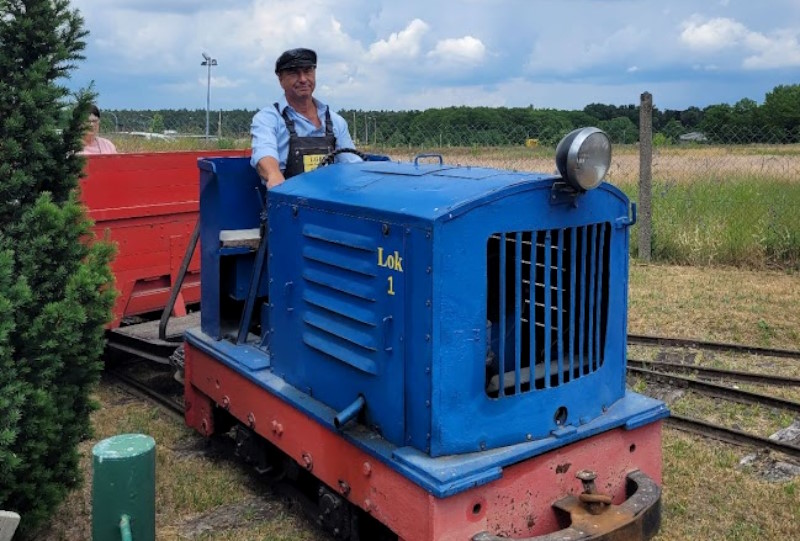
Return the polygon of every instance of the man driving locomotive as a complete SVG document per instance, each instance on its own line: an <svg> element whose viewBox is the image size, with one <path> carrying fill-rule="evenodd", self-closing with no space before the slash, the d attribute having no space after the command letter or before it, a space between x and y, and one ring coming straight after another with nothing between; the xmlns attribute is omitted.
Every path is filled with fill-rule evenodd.
<svg viewBox="0 0 800 541"><path fill-rule="evenodd" d="M270 189L281 184L288 178L314 169L327 154L339 148L355 148L345 119L314 97L317 54L311 49L299 48L285 51L276 60L275 71L285 95L277 102L259 111L253 118L251 127L252 145L251 164ZM337 156L337 161L344 162L361 161L356 155L344 153Z"/></svg>

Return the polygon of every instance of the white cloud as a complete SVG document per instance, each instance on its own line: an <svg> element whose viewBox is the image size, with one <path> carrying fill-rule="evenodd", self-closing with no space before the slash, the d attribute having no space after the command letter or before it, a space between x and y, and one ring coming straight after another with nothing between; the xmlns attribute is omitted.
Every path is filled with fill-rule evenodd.
<svg viewBox="0 0 800 541"><path fill-rule="evenodd" d="M691 49L706 54L732 49L741 50L744 57L741 61L741 66L746 69L759 70L800 66L800 30L774 30L770 36L753 31L737 21L729 18L719 18L704 20L696 15L684 23L680 37L681 41Z"/></svg>
<svg viewBox="0 0 800 541"><path fill-rule="evenodd" d="M746 39L749 32L745 26L734 20L726 18L718 18L705 21L696 16L683 23L683 30L680 36L682 42L691 48L705 51L712 50L719 50L736 45Z"/></svg>
<svg viewBox="0 0 800 541"><path fill-rule="evenodd" d="M477 64L483 61L486 55L486 48L480 40L470 36L456 39L447 39L438 42L433 50L428 53L429 57L446 61L450 61Z"/></svg>
<svg viewBox="0 0 800 541"><path fill-rule="evenodd" d="M429 25L420 19L414 19L404 30L391 34L388 39L375 42L369 46L368 58L373 61L395 58L413 58L419 55L421 47L421 42L422 38L429 30Z"/></svg>

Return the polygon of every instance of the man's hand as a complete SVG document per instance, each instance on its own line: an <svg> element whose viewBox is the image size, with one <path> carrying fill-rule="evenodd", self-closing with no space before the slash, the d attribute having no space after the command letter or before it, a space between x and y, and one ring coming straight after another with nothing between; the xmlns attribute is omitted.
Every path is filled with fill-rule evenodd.
<svg viewBox="0 0 800 541"><path fill-rule="evenodd" d="M285 182L285 178L279 167L278 161L274 157L267 156L258 161L257 168L258 175L266 182L267 189L271 189Z"/></svg>

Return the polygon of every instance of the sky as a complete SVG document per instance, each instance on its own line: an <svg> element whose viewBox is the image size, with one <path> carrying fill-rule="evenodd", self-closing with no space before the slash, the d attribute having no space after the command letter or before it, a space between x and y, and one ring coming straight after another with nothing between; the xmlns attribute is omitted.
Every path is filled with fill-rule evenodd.
<svg viewBox="0 0 800 541"><path fill-rule="evenodd" d="M73 91L93 83L101 109L206 109L209 69L201 64L204 51L218 62L211 70L210 109L256 109L270 105L282 94L274 70L275 59L287 48L308 47L318 51L316 96L336 110L418 110L452 106L527 107L578 110L593 102L617 105L638 104L641 93L650 92L658 109L683 109L751 99L760 104L775 85L800 83L800 0L229 0L72 0L72 6L81 12L89 33L84 60L67 83Z"/></svg>

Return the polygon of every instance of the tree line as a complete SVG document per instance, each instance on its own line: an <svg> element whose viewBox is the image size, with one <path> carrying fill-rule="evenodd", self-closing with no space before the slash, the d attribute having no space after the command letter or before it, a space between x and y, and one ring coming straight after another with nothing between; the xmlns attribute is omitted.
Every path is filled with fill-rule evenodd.
<svg viewBox="0 0 800 541"><path fill-rule="evenodd" d="M616 144L633 144L639 140L639 105L613 105L592 103L580 110L539 109L532 107L452 107L424 110L396 111L342 110L338 111L348 122L354 140L358 145L366 143L383 146L455 146L524 144L534 142L544 145L553 145L567 132L577 127L592 125L605 130ZM655 144L678 143L685 134L695 133L694 141L717 143L800 143L800 84L777 86L766 94L763 105L745 97L733 105L722 104L678 110L654 108L652 121ZM102 118L103 131L143 131L161 133L205 134L206 110L174 110L110 110ZM255 110L235 109L210 114L210 134L228 137L247 136Z"/></svg>

